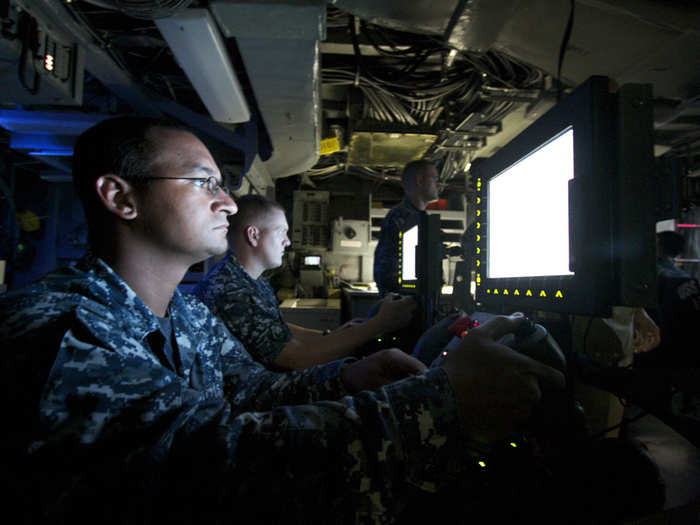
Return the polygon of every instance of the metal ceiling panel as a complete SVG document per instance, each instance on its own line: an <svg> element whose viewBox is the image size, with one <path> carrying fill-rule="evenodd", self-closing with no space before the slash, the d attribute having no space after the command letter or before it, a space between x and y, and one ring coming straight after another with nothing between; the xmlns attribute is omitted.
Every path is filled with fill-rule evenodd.
<svg viewBox="0 0 700 525"><path fill-rule="evenodd" d="M444 0L422 1L407 3L401 0L392 0L380 2L369 0L334 0L331 4L340 9L376 25L398 30L436 35L448 41L450 45L465 50L484 52L490 48L504 25L515 10L518 0Z"/></svg>
<svg viewBox="0 0 700 525"><path fill-rule="evenodd" d="M700 78L700 47L698 47L697 22L688 22L683 26L666 23L665 13L669 12L669 19L678 21L679 8L672 9L657 4L656 8L648 2L639 2L640 9L632 11L607 2L592 0L578 0L576 4L573 28L562 68L562 79L572 85L577 85L593 74L608 76L620 84L628 82L654 82L655 95L683 98L696 94ZM518 4L516 11L498 37L494 47L556 75L559 49L567 22L570 8L569 2L553 2L546 0L530 0ZM688 9L688 18L697 20L700 10Z"/></svg>
<svg viewBox="0 0 700 525"><path fill-rule="evenodd" d="M325 37L325 4L319 1L299 1L284 4L275 2L215 2L209 7L225 37L235 38L259 107L273 145L272 157L263 163L273 178L293 175L311 168L319 159L321 117L319 40Z"/></svg>

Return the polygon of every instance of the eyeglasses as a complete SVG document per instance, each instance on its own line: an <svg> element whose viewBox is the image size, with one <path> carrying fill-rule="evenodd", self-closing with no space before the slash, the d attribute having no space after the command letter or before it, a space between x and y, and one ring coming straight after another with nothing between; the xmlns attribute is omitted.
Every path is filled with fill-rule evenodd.
<svg viewBox="0 0 700 525"><path fill-rule="evenodd" d="M211 176L207 178L173 177L148 177L142 180L187 180L192 182L197 186L206 188L212 196L216 196L220 188L228 197L233 198L232 191L228 188L214 176Z"/></svg>

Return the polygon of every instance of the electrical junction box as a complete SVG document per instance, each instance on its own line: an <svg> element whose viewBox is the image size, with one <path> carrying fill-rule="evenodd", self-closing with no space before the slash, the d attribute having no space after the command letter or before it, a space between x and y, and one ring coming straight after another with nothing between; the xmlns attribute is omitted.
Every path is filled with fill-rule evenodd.
<svg viewBox="0 0 700 525"><path fill-rule="evenodd" d="M336 253L356 255L363 255L367 254L369 250L370 230L370 225L369 221L357 220L344 220L341 216L332 222L332 251Z"/></svg>
<svg viewBox="0 0 700 525"><path fill-rule="evenodd" d="M8 1L4 11L0 8L0 22L2 26L0 37L0 86L0 103L68 105L77 106L82 105L84 74L85 52L70 35L65 35L49 28L49 24L35 17L14 1Z"/></svg>

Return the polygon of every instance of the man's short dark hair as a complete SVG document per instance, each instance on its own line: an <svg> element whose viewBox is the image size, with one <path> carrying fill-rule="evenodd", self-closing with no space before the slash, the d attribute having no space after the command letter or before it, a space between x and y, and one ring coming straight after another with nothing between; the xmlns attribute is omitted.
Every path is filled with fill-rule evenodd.
<svg viewBox="0 0 700 525"><path fill-rule="evenodd" d="M657 233L657 237L662 256L669 257L676 257L682 253L684 246L684 238L680 233L673 231L665 231Z"/></svg>
<svg viewBox="0 0 700 525"><path fill-rule="evenodd" d="M89 226L90 220L101 208L98 198L94 190L94 183L101 175L114 174L131 181L145 180L147 177L158 149L149 138L149 132L154 128L164 128L190 131L182 125L164 120L134 116L126 116L107 119L97 124L80 135L75 145L72 163L72 173L74 188L83 205Z"/></svg>
<svg viewBox="0 0 700 525"><path fill-rule="evenodd" d="M273 209L277 209L284 212L282 206L275 202L260 195L254 194L249 194L235 199L238 209L237 213L229 216L230 229L229 230L231 235L236 235L241 232L247 227L259 220Z"/></svg>
<svg viewBox="0 0 700 525"><path fill-rule="evenodd" d="M428 169L435 166L432 162L422 159L408 162L404 168L402 174L402 181L404 185L411 184L415 182L417 176L424 173Z"/></svg>

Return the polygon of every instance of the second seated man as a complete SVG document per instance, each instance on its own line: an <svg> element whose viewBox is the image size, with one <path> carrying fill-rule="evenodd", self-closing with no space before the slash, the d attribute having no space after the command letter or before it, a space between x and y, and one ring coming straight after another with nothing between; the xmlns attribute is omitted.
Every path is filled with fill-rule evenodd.
<svg viewBox="0 0 700 525"><path fill-rule="evenodd" d="M259 362L273 369L303 369L345 357L355 352L379 334L396 331L408 324L416 305L413 299L391 294L384 299L376 315L364 322L336 330L325 336L320 332L285 322L280 311L273 289L262 275L264 271L281 266L285 248L289 246L288 225L283 208L278 204L258 195L248 195L237 199L238 213L229 217L229 252L196 287L194 292L243 344Z"/></svg>

